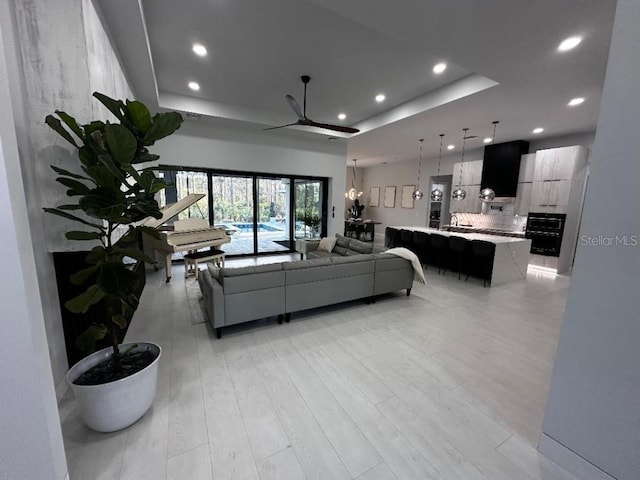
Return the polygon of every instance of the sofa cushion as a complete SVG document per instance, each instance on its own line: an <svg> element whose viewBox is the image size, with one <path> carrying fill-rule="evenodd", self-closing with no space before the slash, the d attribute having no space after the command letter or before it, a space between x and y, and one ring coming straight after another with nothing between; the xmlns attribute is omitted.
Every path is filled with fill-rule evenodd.
<svg viewBox="0 0 640 480"><path fill-rule="evenodd" d="M207 268L213 278L220 280L220 267L216 265L216 264L212 262L208 262L207 264Z"/></svg>
<svg viewBox="0 0 640 480"><path fill-rule="evenodd" d="M331 252L335 245L337 240L336 238L326 237L325 237L321 239L319 244L317 248L317 251L323 251L329 253Z"/></svg>
<svg viewBox="0 0 640 480"><path fill-rule="evenodd" d="M237 268L224 268L220 269L220 276L225 295L244 292L267 289L284 286L285 278L281 262L280 263L270 264Z"/></svg>
<svg viewBox="0 0 640 480"><path fill-rule="evenodd" d="M287 287L297 284L330 280L336 278L340 278L370 274L374 273L374 264L373 257L368 255L363 255L356 257L346 257L336 256L329 258L316 259L284 264Z"/></svg>
<svg viewBox="0 0 640 480"><path fill-rule="evenodd" d="M336 234L336 246L339 247L348 248L351 240L349 238Z"/></svg>
<svg viewBox="0 0 640 480"><path fill-rule="evenodd" d="M372 254L376 254L381 253L387 250L387 247L385 247L381 245L374 245L371 252Z"/></svg>
<svg viewBox="0 0 640 480"><path fill-rule="evenodd" d="M367 243L354 239L349 242L348 250L354 251L360 254L368 254L372 252L373 245L371 243Z"/></svg>
<svg viewBox="0 0 640 480"><path fill-rule="evenodd" d="M332 252L339 255L343 256L347 254L347 248L343 246L339 246L336 244L333 249Z"/></svg>
<svg viewBox="0 0 640 480"><path fill-rule="evenodd" d="M316 250L307 253L307 258L309 259L322 258L329 258L335 256L339 256L339 255L333 252L320 251Z"/></svg>

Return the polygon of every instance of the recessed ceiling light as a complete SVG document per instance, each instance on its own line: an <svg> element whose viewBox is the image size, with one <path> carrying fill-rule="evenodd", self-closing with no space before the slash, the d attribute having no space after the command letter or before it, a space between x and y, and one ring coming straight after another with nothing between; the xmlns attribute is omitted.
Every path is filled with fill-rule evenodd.
<svg viewBox="0 0 640 480"><path fill-rule="evenodd" d="M199 91L200 89L200 85L196 82L192 81L188 83L188 87L192 90L195 91Z"/></svg>
<svg viewBox="0 0 640 480"><path fill-rule="evenodd" d="M451 144L446 147L448 148L446 149L451 150L455 148L455 145Z"/></svg>
<svg viewBox="0 0 640 480"><path fill-rule="evenodd" d="M488 137L484 138L483 142L486 143L490 143L492 142L492 138L491 137Z"/></svg>
<svg viewBox="0 0 640 480"><path fill-rule="evenodd" d="M560 43L558 47L558 51L565 52L563 51L568 51L574 48L579 44L581 43L582 39L582 37L578 36L573 36L564 40Z"/></svg>
<svg viewBox="0 0 640 480"><path fill-rule="evenodd" d="M195 43L192 47L192 51L197 55L201 57L203 57L207 55L207 51L206 47L201 44Z"/></svg>
<svg viewBox="0 0 640 480"><path fill-rule="evenodd" d="M585 98L581 97L577 97L572 99L568 102L568 106L576 106L582 104L585 100Z"/></svg>
<svg viewBox="0 0 640 480"><path fill-rule="evenodd" d="M387 97L383 94L377 94L375 98L376 102L380 103L384 101L386 98Z"/></svg>
<svg viewBox="0 0 640 480"><path fill-rule="evenodd" d="M342 113L338 114L338 119L343 120L347 119L346 118L346 114L345 113Z"/></svg>
<svg viewBox="0 0 640 480"><path fill-rule="evenodd" d="M536 127L538 128L534 128L532 132L534 134L539 134L543 132L544 130L544 128L540 127Z"/></svg>
<svg viewBox="0 0 640 480"><path fill-rule="evenodd" d="M445 71L447 67L447 64L442 62L437 64L433 67L433 72L437 74L439 74Z"/></svg>

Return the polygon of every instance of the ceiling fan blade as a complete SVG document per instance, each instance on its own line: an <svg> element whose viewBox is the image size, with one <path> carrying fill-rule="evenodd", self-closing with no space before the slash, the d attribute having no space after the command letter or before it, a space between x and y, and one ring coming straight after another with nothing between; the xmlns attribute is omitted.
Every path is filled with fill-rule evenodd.
<svg viewBox="0 0 640 480"><path fill-rule="evenodd" d="M270 130L278 129L301 124L303 124L298 121L297 122L279 126L264 128L262 129L263 131Z"/></svg>
<svg viewBox="0 0 640 480"><path fill-rule="evenodd" d="M291 108L296 114L299 118L301 120L305 120L306 118L302 112L299 105L295 99L295 98L290 95L285 95L285 98L289 104Z"/></svg>
<svg viewBox="0 0 640 480"><path fill-rule="evenodd" d="M325 129L336 131L344 133L349 133L351 134L359 132L359 129L355 129L355 128L338 125L323 123L317 122L307 119L306 125L312 126Z"/></svg>

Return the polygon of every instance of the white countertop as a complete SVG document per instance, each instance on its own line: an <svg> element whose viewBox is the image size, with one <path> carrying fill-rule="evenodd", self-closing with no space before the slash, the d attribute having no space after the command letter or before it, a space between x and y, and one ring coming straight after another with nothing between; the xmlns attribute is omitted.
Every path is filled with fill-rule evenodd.
<svg viewBox="0 0 640 480"><path fill-rule="evenodd" d="M439 230L434 228L413 226L389 226L389 228L410 230L415 231L420 231L431 234L439 234L447 237L454 236L458 236L470 240L482 240L494 243L495 244L502 244L520 242L530 242L530 240L523 238L510 237L494 235L473 233L464 233L450 232L443 230Z"/></svg>

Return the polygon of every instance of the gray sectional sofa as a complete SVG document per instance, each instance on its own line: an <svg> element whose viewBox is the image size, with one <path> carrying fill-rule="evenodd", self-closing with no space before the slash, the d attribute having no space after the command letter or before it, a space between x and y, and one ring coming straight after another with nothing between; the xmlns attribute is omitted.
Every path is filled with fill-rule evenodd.
<svg viewBox="0 0 640 480"><path fill-rule="evenodd" d="M198 278L208 319L216 331L217 337L221 337L223 327L277 315L280 324L285 319L289 320L291 313L327 305L363 298L369 300L378 295L404 289L410 294L414 275L410 261L390 254L380 253L346 253L350 246L346 246L345 254L323 255L299 261L238 268L219 268L210 263Z"/></svg>

